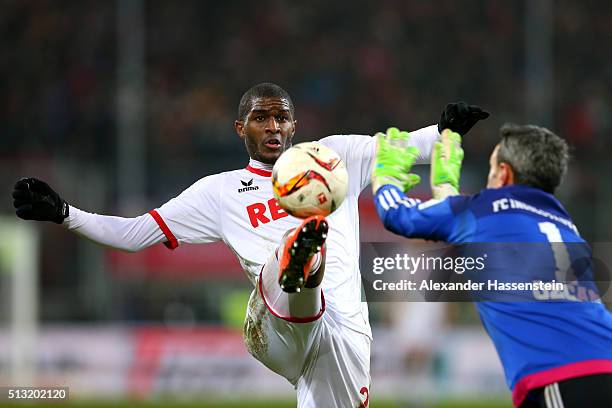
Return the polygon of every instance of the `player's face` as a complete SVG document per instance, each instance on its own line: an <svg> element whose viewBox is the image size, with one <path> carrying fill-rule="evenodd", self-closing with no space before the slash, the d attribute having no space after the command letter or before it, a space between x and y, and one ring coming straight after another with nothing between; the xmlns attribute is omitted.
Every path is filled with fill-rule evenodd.
<svg viewBox="0 0 612 408"><path fill-rule="evenodd" d="M490 168L488 176L487 184L487 188L499 188L503 187L507 185L513 184L513 175L511 167L506 163L502 162L501 164L498 160L499 145L497 145L493 151L490 157Z"/></svg>
<svg viewBox="0 0 612 408"><path fill-rule="evenodd" d="M235 121L235 127L238 134L245 142L246 148L251 158L269 164L273 164L283 152L291 146L291 141L295 131L296 122L292 116L289 103L285 98L258 98L253 100L252 107L244 122L240 121Z"/></svg>

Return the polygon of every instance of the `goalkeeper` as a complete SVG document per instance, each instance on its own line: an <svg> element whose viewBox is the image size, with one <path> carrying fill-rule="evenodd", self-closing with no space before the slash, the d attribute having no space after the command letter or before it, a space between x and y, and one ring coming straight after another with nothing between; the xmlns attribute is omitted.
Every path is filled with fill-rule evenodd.
<svg viewBox="0 0 612 408"><path fill-rule="evenodd" d="M387 229L399 235L444 241L455 244L474 242L504 243L500 261L503 276L531 281L553 281L560 271L551 243L562 245L575 269L579 258L590 260L590 248L580 236L569 215L553 194L567 170L568 148L565 141L547 129L535 126L504 125L501 129L501 139L491 154L487 188L474 196L459 196L460 167L463 156L460 135L447 130L442 132L442 141L436 143L432 154L431 181L434 199L423 204L404 195L419 182L418 176L408 173L418 153L415 148L404 146L410 134L391 128L386 135L378 134L378 148L372 174L372 182L378 214ZM563 299L535 297L535 293L528 292L531 299L514 302L480 302L476 305L482 321L497 350L504 369L507 384L511 390L515 407L612 407L612 315L598 299L585 300L565 290ZM529 252L529 265L522 263L515 246L521 243L538 243L550 251L544 254ZM593 280L591 264L587 262L580 272L582 278ZM566 250L566 243L573 243L571 253Z"/></svg>

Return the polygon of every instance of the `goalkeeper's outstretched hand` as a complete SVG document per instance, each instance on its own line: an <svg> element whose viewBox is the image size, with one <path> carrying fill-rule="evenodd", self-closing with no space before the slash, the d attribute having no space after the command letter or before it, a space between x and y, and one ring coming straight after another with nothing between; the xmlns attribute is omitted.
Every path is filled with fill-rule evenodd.
<svg viewBox="0 0 612 408"><path fill-rule="evenodd" d="M413 146L408 146L408 141L410 137L409 132L403 132L396 128L388 128L387 133L377 133L375 136L377 140L377 147L372 174L372 186L374 194L381 186L390 184L396 186L405 192L417 185L420 181L420 177L415 174L409 173L411 168L419 154L419 149Z"/></svg>
<svg viewBox="0 0 612 408"><path fill-rule="evenodd" d="M16 215L25 220L50 221L61 224L69 213L69 206L47 183L35 178L23 178L16 182L12 195L13 199L13 204L16 210Z"/></svg>
<svg viewBox="0 0 612 408"><path fill-rule="evenodd" d="M441 135L441 141L435 143L431 159L431 170L430 179L433 197L436 199L443 199L450 196L459 194L459 184L462 161L464 156L464 152L461 146L461 136L457 133L453 132L448 129L444 129Z"/></svg>
<svg viewBox="0 0 612 408"><path fill-rule="evenodd" d="M455 103L449 103L442 112L440 120L438 124L438 130L441 134L444 129L449 129L463 136L479 121L489 117L489 113L476 105L468 105L464 102L459 102Z"/></svg>

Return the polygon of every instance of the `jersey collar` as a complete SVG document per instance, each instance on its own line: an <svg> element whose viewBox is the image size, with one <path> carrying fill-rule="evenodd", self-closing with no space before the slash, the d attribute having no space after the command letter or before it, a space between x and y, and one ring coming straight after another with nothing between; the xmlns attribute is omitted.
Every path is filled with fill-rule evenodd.
<svg viewBox="0 0 612 408"><path fill-rule="evenodd" d="M250 159L248 166L247 164L246 170L255 174L265 177L271 177L273 165L263 163L253 159Z"/></svg>

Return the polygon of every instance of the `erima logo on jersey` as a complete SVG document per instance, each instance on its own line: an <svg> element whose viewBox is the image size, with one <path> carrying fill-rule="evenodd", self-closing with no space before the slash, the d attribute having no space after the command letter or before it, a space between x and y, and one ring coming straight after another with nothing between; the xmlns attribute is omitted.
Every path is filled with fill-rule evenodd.
<svg viewBox="0 0 612 408"><path fill-rule="evenodd" d="M259 186L252 186L253 182L253 179L250 179L250 180L246 182L241 180L241 184L245 187L238 189L238 193L242 193L247 191L251 191L258 190L259 188Z"/></svg>

